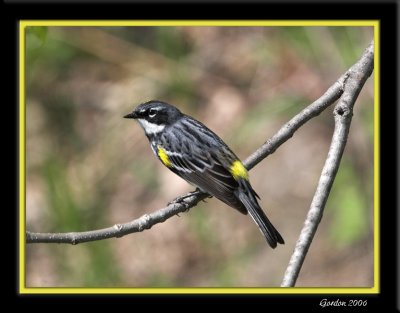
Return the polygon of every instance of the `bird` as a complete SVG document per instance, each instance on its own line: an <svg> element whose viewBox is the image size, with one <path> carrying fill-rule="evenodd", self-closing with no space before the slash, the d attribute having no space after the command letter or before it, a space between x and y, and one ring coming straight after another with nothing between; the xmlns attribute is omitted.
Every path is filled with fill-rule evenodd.
<svg viewBox="0 0 400 313"><path fill-rule="evenodd" d="M243 214L249 214L260 230L271 248L276 248L278 243L284 245L284 240L281 235L272 224L259 204L257 198L261 199L251 186L248 172L242 162L221 138L202 123L192 117L181 112L177 107L159 100L152 100L140 104L123 118L136 119L144 131L150 143L153 152L164 166L197 188L196 191L203 192L213 196Z"/></svg>

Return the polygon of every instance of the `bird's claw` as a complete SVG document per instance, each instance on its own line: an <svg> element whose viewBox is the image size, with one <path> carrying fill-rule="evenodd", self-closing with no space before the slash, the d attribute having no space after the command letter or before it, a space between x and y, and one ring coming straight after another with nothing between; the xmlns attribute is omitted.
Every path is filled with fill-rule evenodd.
<svg viewBox="0 0 400 313"><path fill-rule="evenodd" d="M188 194L181 196L180 196L169 202L168 201L168 206L174 204L178 204L184 202L184 200L191 197L202 193L199 189L195 189L197 190L188 193Z"/></svg>

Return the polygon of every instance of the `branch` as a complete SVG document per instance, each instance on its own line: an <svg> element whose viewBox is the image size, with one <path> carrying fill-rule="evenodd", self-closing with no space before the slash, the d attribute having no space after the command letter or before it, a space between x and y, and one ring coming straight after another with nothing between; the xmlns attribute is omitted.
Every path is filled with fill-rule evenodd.
<svg viewBox="0 0 400 313"><path fill-rule="evenodd" d="M114 226L97 230L81 232L55 233L35 233L27 231L26 234L26 243L68 243L74 245L80 243L111 238L117 238L129 234L142 231L146 229L150 229L153 225L164 222L164 221L173 216L188 210L202 200L208 197L208 195L203 193L199 195L186 197L182 202L171 204L153 213L144 215L139 218L127 223L121 224L115 224Z"/></svg>
<svg viewBox="0 0 400 313"><path fill-rule="evenodd" d="M348 137L355 102L365 82L372 73L374 66L374 43L372 41L358 62L351 67L345 74L347 78L344 87L344 92L334 110L334 116L335 126L333 135L327 158L321 174L319 182L306 219L304 225L285 273L281 287L294 287L302 265L322 217L325 205L338 170L341 159Z"/></svg>
<svg viewBox="0 0 400 313"><path fill-rule="evenodd" d="M26 243L64 243L75 244L111 238L117 238L129 234L149 229L157 223L161 223L173 216L184 212L197 205L197 203L205 199L209 195L202 193L198 193L185 198L182 202L169 204L168 206L150 214L146 214L139 218L127 223L121 224L117 224L111 227L97 230L82 232L54 233L37 233L26 231ZM243 162L247 169L250 170L270 154L271 154L281 145L293 136L294 133L305 123L312 118L317 116L341 97L348 77L348 73L343 75L317 100L304 109L287 123L270 139L266 142Z"/></svg>

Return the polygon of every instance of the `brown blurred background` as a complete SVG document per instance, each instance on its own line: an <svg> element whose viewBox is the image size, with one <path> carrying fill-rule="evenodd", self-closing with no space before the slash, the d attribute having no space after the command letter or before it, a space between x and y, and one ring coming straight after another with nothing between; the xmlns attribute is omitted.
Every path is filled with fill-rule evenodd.
<svg viewBox="0 0 400 313"><path fill-rule="evenodd" d="M203 122L221 136L243 160L274 134L294 115L323 94L330 85L356 61L373 38L373 27L27 27L26 32L26 202L27 230L41 232L87 231L126 222L163 207L172 199L194 189L163 167L153 154L140 125L122 117L143 101L159 99L176 105L184 112ZM329 146L333 128L332 107L306 124L287 142L250 172L253 187L261 197L261 203L273 223L283 236L287 244L271 250L253 221L215 199L210 199L189 211L143 232L119 238L77 245L27 244L26 287L268 287L279 286L311 202ZM321 223L299 277L297 286L316 287L368 287L373 285L373 76L364 87L356 104L348 144Z"/></svg>

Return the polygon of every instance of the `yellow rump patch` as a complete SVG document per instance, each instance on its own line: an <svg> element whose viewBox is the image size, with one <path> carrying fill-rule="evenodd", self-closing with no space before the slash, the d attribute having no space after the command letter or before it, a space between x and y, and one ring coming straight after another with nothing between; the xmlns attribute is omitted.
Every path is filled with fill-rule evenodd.
<svg viewBox="0 0 400 313"><path fill-rule="evenodd" d="M171 161L170 161L165 149L164 149L160 146L158 146L158 150L157 152L159 157L164 165L168 167L171 167L172 165Z"/></svg>
<svg viewBox="0 0 400 313"><path fill-rule="evenodd" d="M235 180L237 180L241 178L247 180L249 179L248 173L241 161L237 160L233 162L230 168L230 171L233 176Z"/></svg>

